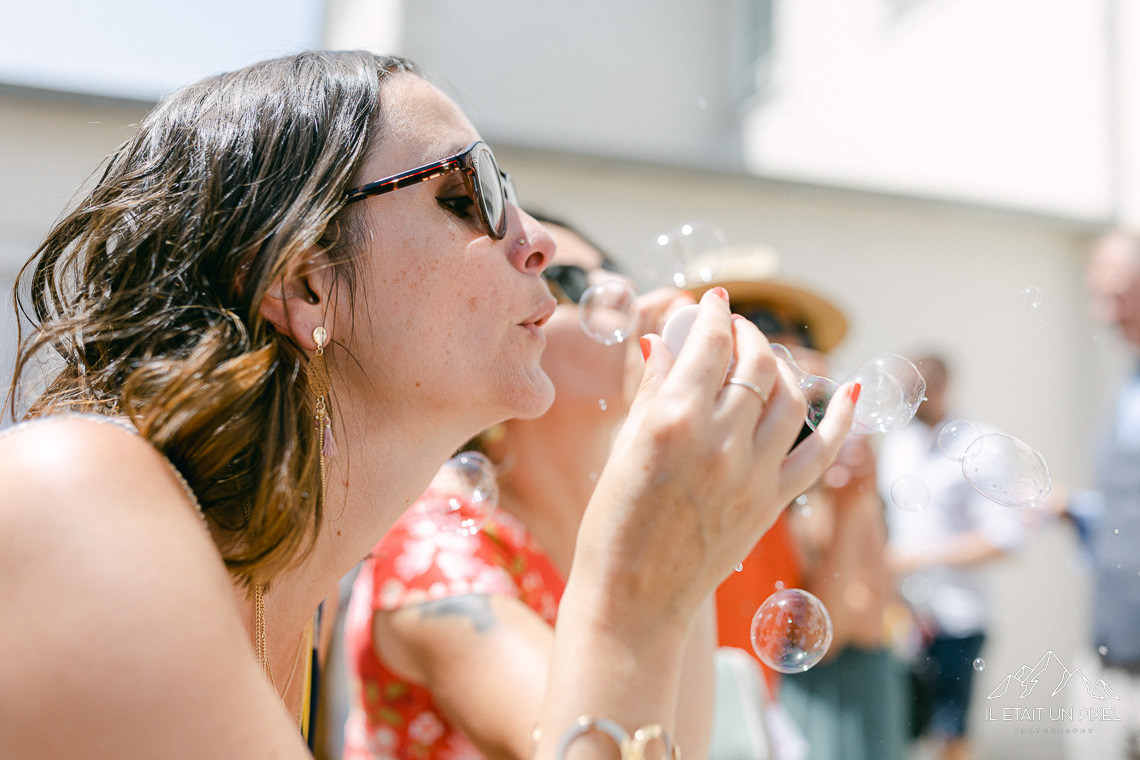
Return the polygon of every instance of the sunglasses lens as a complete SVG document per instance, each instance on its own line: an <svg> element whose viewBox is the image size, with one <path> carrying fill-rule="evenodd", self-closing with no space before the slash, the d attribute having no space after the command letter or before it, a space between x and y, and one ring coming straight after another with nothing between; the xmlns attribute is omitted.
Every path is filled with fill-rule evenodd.
<svg viewBox="0 0 1140 760"><path fill-rule="evenodd" d="M581 300L582 296L589 286L589 280L587 272L580 267L573 265L558 265L547 267L542 274L552 284L556 297L560 294L569 302L577 304Z"/></svg>
<svg viewBox="0 0 1140 760"><path fill-rule="evenodd" d="M474 157L475 181L478 192L478 200L485 220L497 239L502 239L506 230L505 205L506 201L505 192L498 167L490 150L484 147L478 150Z"/></svg>

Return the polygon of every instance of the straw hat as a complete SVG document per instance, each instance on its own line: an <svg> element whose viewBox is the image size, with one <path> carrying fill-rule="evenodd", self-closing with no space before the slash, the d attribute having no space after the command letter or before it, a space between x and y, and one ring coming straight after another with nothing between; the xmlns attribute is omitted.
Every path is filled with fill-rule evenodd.
<svg viewBox="0 0 1140 760"><path fill-rule="evenodd" d="M822 351L829 351L841 341L847 332L847 320L842 311L830 301L810 290L776 277L779 266L778 257L770 248L758 245L731 246L708 253L695 260L686 271L686 278L690 284L687 288L698 298L711 287L722 286L727 290L734 308L739 309L753 305L770 304L789 310L806 324L816 348Z"/></svg>

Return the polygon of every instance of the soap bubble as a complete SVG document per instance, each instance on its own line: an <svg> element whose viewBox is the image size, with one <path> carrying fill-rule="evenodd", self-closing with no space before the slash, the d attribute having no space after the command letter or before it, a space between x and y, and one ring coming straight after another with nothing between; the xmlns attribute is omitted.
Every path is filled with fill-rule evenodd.
<svg viewBox="0 0 1140 760"><path fill-rule="evenodd" d="M823 418L827 407L838 388L835 382L827 378L811 374L798 367L790 351L783 345L775 343L772 348L777 357L784 359L795 375L799 387L803 392L808 403L808 408L805 421L813 431Z"/></svg>
<svg viewBox="0 0 1140 760"><path fill-rule="evenodd" d="M973 667L976 671L980 672L984 671L985 667L985 663L984 659L980 658L976 658L973 662Z"/></svg>
<svg viewBox="0 0 1140 760"><path fill-rule="evenodd" d="M772 669L786 674L804 672L818 663L827 652L833 637L832 623L827 609L817 597L801 589L782 589L769 596L753 616L751 627L751 641L757 656Z"/></svg>
<svg viewBox="0 0 1140 760"><path fill-rule="evenodd" d="M1022 301L1028 308L1035 309L1041 304L1041 291L1035 287L1027 287L1022 290Z"/></svg>
<svg viewBox="0 0 1140 760"><path fill-rule="evenodd" d="M711 282L714 274L706 268L694 267L694 263L704 255L726 247L726 238L718 226L702 221L690 221L653 238L639 255L634 257L630 269L637 273L639 287L643 292L661 287L685 288Z"/></svg>
<svg viewBox="0 0 1140 760"><path fill-rule="evenodd" d="M595 340L606 345L621 343L633 334L636 328L639 315L636 296L629 284L621 279L614 278L595 285L584 292L579 303L579 316L580 324L585 333Z"/></svg>
<svg viewBox="0 0 1140 760"><path fill-rule="evenodd" d="M884 433L897 431L909 423L923 399L926 386L925 381L915 365L903 357L893 353L883 353L870 357L846 382L860 383L861 391L855 410L855 422L852 432L857 434Z"/></svg>
<svg viewBox="0 0 1140 760"><path fill-rule="evenodd" d="M608 407L607 403L605 399L599 399L599 409L602 411L606 411Z"/></svg>
<svg viewBox="0 0 1140 760"><path fill-rule="evenodd" d="M1001 433L989 433L976 438L967 448L962 459L962 470L965 478L975 490L987 498L1005 506L1022 508L1033 507L1041 503L1051 490L1051 480L1047 465L1041 454L1020 439Z"/></svg>
<svg viewBox="0 0 1140 760"><path fill-rule="evenodd" d="M735 572L739 573L743 571L744 568L743 563L739 563L734 567Z"/></svg>
<svg viewBox="0 0 1140 760"><path fill-rule="evenodd" d="M947 457L955 461L961 461L967 449L972 442L982 435L978 427L968 420L953 420L945 424L939 432L937 441L940 451Z"/></svg>
<svg viewBox="0 0 1140 760"><path fill-rule="evenodd" d="M928 505L930 498L930 492L925 483L917 477L908 475L899 478L892 484L890 492L892 500L901 510L916 512Z"/></svg>
<svg viewBox="0 0 1140 760"><path fill-rule="evenodd" d="M428 488L442 498L426 500L422 503L434 525L446 531L467 535L476 534L485 524L497 507L499 495L494 466L486 456L477 452L462 452L443 464Z"/></svg>
<svg viewBox="0 0 1140 760"><path fill-rule="evenodd" d="M1107 647L1102 645L1098 647L1098 651L1100 655L1104 656L1107 655L1108 651Z"/></svg>

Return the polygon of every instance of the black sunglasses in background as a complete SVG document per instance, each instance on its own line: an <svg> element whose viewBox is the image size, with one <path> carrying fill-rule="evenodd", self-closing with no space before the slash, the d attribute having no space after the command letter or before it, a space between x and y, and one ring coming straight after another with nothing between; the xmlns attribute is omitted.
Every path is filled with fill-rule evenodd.
<svg viewBox="0 0 1140 760"><path fill-rule="evenodd" d="M542 272L542 276L547 282L552 293L560 303L569 303L578 304L586 290L590 287L589 272L581 266L575 265L550 265ZM606 271L621 274L621 270L611 259L605 258L599 268Z"/></svg>
<svg viewBox="0 0 1140 760"><path fill-rule="evenodd" d="M784 336L794 337L800 345L810 349L815 348L808 325L802 321L779 313L772 309L764 307L745 307L734 311L755 325L771 340Z"/></svg>
<svg viewBox="0 0 1140 760"><path fill-rule="evenodd" d="M472 198L483 228L494 240L501 240L505 236L507 223L506 207L508 203L519 205L511 177L500 170L490 148L483 141L475 141L459 153L422 166L377 180L347 191L344 197L347 204L423 182L453 171L462 171L468 195Z"/></svg>
<svg viewBox="0 0 1140 760"><path fill-rule="evenodd" d="M585 269L576 265L552 265L543 270L542 276L547 282L551 292L560 303L570 303L577 304L581 299L583 294L589 287L589 276Z"/></svg>

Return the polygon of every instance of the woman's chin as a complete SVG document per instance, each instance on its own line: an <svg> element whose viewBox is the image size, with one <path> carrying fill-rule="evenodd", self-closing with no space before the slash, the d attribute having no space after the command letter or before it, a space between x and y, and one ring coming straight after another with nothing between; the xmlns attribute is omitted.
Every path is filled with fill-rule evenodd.
<svg viewBox="0 0 1140 760"><path fill-rule="evenodd" d="M543 416L555 400L555 390L552 382L542 369L538 369L514 390L511 396L509 407L508 418L532 419Z"/></svg>

